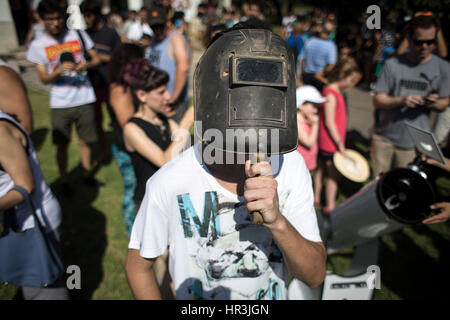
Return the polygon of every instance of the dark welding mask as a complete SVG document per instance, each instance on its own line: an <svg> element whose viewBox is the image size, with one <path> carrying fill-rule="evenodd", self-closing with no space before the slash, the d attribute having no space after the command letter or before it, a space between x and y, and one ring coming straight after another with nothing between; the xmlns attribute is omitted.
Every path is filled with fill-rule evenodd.
<svg viewBox="0 0 450 320"><path fill-rule="evenodd" d="M273 154L287 153L297 148L296 94L295 67L293 54L284 40L270 31L261 29L242 29L225 33L209 46L196 67L194 78L195 134L202 141L216 149L228 152L242 154L260 153Z"/></svg>

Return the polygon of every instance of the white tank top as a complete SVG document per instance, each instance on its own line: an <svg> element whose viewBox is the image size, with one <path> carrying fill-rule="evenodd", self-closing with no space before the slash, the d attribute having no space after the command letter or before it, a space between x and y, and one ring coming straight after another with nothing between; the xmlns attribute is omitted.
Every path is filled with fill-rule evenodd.
<svg viewBox="0 0 450 320"><path fill-rule="evenodd" d="M26 151L34 179L35 189L31 196L34 205L41 224L45 227L46 232L50 232L57 229L61 222L61 212L59 203L44 179L40 168L36 152L32 144L31 140L22 126L10 116L0 110L0 121L7 121L15 126L24 133L27 140L27 144ZM27 203L23 202L15 207L17 220L19 228L23 231L34 227L34 220L31 214L30 208ZM14 187L14 182L6 171L0 167L0 197L4 196L8 191ZM4 216L0 213L0 217Z"/></svg>

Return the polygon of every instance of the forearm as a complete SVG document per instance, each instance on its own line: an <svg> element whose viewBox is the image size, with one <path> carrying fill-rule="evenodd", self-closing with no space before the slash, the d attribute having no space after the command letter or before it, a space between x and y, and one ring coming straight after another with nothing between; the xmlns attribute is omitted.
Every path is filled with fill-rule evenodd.
<svg viewBox="0 0 450 320"><path fill-rule="evenodd" d="M133 295L135 299L140 300L161 300L161 296L154 272L152 267L153 263L146 264L146 262L142 263L144 259L136 256L139 255L139 251L130 249L128 253L126 260L126 274L129 285Z"/></svg>
<svg viewBox="0 0 450 320"><path fill-rule="evenodd" d="M190 134L188 130L180 127L176 130L172 136L172 142L169 146L164 152L164 161L163 165L168 162L177 155L181 153L184 149L185 146L187 142L190 137Z"/></svg>
<svg viewBox="0 0 450 320"><path fill-rule="evenodd" d="M332 141L336 144L337 148L342 141L336 126L333 121L329 123L326 123L325 126L332 140Z"/></svg>
<svg viewBox="0 0 450 320"><path fill-rule="evenodd" d="M444 111L449 105L449 98L440 98L433 104L429 106L432 109L439 112L440 111Z"/></svg>
<svg viewBox="0 0 450 320"><path fill-rule="evenodd" d="M272 227L268 227L277 245L283 254L284 260L289 270L293 276L302 281L311 287L316 287L322 283L325 277L326 269L326 252L323 244L309 241L302 237L284 216L280 216L281 221Z"/></svg>
<svg viewBox="0 0 450 320"><path fill-rule="evenodd" d="M442 58L446 58L448 53L447 50L447 48L445 40L443 36L442 30L440 29L437 34L437 51L440 57Z"/></svg>
<svg viewBox="0 0 450 320"><path fill-rule="evenodd" d="M185 69L177 68L175 78L174 87L171 100L174 102L177 101L186 83L187 79L188 72L187 69Z"/></svg>
<svg viewBox="0 0 450 320"><path fill-rule="evenodd" d="M397 49L395 53L396 55L400 55L406 52L407 48L409 47L409 43L407 38L405 37L400 44Z"/></svg>
<svg viewBox="0 0 450 320"><path fill-rule="evenodd" d="M60 76L62 72L62 69L58 67L51 73L40 73L39 76L40 79L43 84L51 84L55 82Z"/></svg>
<svg viewBox="0 0 450 320"><path fill-rule="evenodd" d="M308 137L308 147L310 148L314 146L317 142L318 136L319 127L318 122L317 124L313 124L311 127L310 135Z"/></svg>
<svg viewBox="0 0 450 320"><path fill-rule="evenodd" d="M387 95L376 95L374 98L373 103L375 107L375 108L380 109L386 110L401 107L405 105L405 97L400 96L396 97L392 97Z"/></svg>
<svg viewBox="0 0 450 320"><path fill-rule="evenodd" d="M11 208L19 204L24 201L24 199L20 192L13 190L8 191L3 197L0 197L0 212Z"/></svg>
<svg viewBox="0 0 450 320"><path fill-rule="evenodd" d="M299 140L302 145L308 148L312 148L317 142L318 134L318 128L319 128L318 124L315 124L311 126L311 130L309 133L309 135L305 133L306 134L299 134Z"/></svg>

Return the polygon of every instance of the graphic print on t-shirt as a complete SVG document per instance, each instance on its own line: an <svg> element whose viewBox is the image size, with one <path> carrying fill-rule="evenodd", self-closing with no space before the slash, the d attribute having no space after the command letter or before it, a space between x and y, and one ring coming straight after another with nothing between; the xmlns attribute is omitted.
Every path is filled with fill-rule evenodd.
<svg viewBox="0 0 450 320"><path fill-rule="evenodd" d="M159 66L161 57L161 52L162 51L153 49L152 51L151 49L148 59L149 61L152 65Z"/></svg>
<svg viewBox="0 0 450 320"><path fill-rule="evenodd" d="M61 65L65 61L70 61L76 64L80 63L82 60L81 56L82 54L82 48L80 42L77 40L70 41L56 44L45 47L46 56L51 66L51 70L53 71ZM87 81L87 72L79 73L75 71L72 71L63 73L59 80L54 84L60 86L73 85L71 86L86 85Z"/></svg>
<svg viewBox="0 0 450 320"><path fill-rule="evenodd" d="M280 298L280 288L285 286L285 273L281 253L266 227L252 224L244 202L229 199L217 192L205 192L202 211L199 215L194 208L189 194L182 194L177 196L180 220L189 252L191 268L195 273L193 284L186 288L193 299L234 299L275 300Z"/></svg>

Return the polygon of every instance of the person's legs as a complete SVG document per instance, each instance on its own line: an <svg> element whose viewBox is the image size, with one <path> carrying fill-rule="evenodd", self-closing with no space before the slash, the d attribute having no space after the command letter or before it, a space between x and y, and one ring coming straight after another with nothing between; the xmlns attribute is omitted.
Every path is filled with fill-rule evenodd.
<svg viewBox="0 0 450 320"><path fill-rule="evenodd" d="M325 164L323 160L319 158L318 161L318 165L314 178L314 188L313 186L314 192L314 204L316 205L320 205L321 201L321 195L323 179L323 176L325 168Z"/></svg>
<svg viewBox="0 0 450 320"><path fill-rule="evenodd" d="M91 173L91 154L92 144L96 142L98 138L95 123L95 112L94 108L92 104L87 105L76 107L77 114L76 117L76 127L79 140L78 139L79 146L80 158L81 164L83 168L85 178L89 177Z"/></svg>
<svg viewBox="0 0 450 320"><path fill-rule="evenodd" d="M67 184L68 182L67 168L68 162L68 148L69 144L58 144L57 147L57 153L56 151L58 169L60 177L61 184Z"/></svg>
<svg viewBox="0 0 450 320"><path fill-rule="evenodd" d="M329 212L335 209L335 202L338 189L338 183L341 177L340 173L336 170L332 161L330 160L329 159L326 163L326 170L328 178L326 184L325 188L326 210L327 211Z"/></svg>
<svg viewBox="0 0 450 320"><path fill-rule="evenodd" d="M392 167L392 163L394 155L394 148L393 144L379 136L373 133L372 140L371 151L371 155L372 173L374 178L378 177L381 173L389 171Z"/></svg>
<svg viewBox="0 0 450 320"><path fill-rule="evenodd" d="M398 168L407 168L409 163L411 163L414 159L416 155L414 149L405 149L395 148L394 155L394 162L393 167Z"/></svg>
<svg viewBox="0 0 450 320"><path fill-rule="evenodd" d="M103 103L108 103L109 91L108 87L94 87L95 94L97 99L94 104L95 116L95 120L98 138L99 144L99 162L103 162L107 157L107 153L105 136L103 128L103 118L102 107Z"/></svg>
<svg viewBox="0 0 450 320"><path fill-rule="evenodd" d="M79 139L78 143L79 145L80 160L83 170L83 176L86 178L90 176L91 172L91 146L87 143Z"/></svg>
<svg viewBox="0 0 450 320"><path fill-rule="evenodd" d="M60 177L61 184L64 186L68 186L68 177L67 173L68 159L68 147L70 142L71 126L73 120L72 115L73 111L71 107L67 109L51 109L52 140L56 147L56 154L58 169Z"/></svg>
<svg viewBox="0 0 450 320"><path fill-rule="evenodd" d="M128 238L131 234L132 227L135 219L137 210L136 209L134 198L134 193L136 186L136 178L133 166L131 160L130 156L126 152L119 150L114 143L111 147L113 156L119 169L120 173L121 173L124 187L124 194L122 204L122 209L126 231Z"/></svg>

